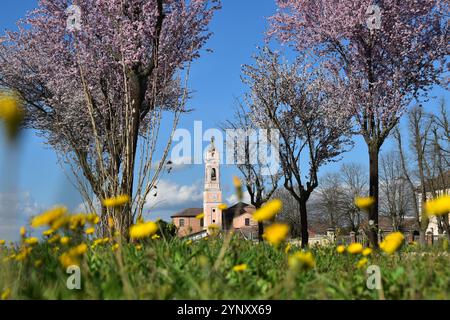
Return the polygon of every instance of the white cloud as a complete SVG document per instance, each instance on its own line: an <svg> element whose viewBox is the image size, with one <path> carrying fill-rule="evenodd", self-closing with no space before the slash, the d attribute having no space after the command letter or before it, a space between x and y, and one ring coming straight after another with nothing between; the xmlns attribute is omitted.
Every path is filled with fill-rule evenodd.
<svg viewBox="0 0 450 320"><path fill-rule="evenodd" d="M0 239L17 240L19 236L18 237L19 230L22 225L26 225L31 217L38 214L44 210L44 207L35 201L28 192L21 192L19 193L0 193Z"/></svg>
<svg viewBox="0 0 450 320"><path fill-rule="evenodd" d="M152 190L148 196L145 208L154 210L155 209L161 210L168 209L181 209L189 207L202 205L203 197L203 188L199 180L191 185L180 185L174 182L166 180L161 180L158 184L156 189Z"/></svg>
<svg viewBox="0 0 450 320"><path fill-rule="evenodd" d="M232 195L226 198L226 201L228 205L233 205L239 202L238 198L236 194L232 194ZM251 200L250 199L250 195L247 193L249 192L244 192L242 202L249 204L250 204Z"/></svg>

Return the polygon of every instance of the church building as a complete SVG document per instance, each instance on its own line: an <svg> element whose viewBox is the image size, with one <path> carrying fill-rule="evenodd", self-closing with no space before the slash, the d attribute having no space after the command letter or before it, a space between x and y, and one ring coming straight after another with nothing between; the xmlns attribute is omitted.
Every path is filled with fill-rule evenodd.
<svg viewBox="0 0 450 320"><path fill-rule="evenodd" d="M205 174L203 200L203 208L188 208L172 216L172 220L177 229L178 237L201 238L208 235L208 227L212 225L217 225L222 231L230 231L232 230L247 239L257 239L258 233L258 223L252 219L252 215L255 210L255 206L240 202L224 210L219 208L223 202L220 177L220 155L214 143L214 138L212 138L211 143L207 151L205 158ZM200 219L195 218L203 212L204 218Z"/></svg>

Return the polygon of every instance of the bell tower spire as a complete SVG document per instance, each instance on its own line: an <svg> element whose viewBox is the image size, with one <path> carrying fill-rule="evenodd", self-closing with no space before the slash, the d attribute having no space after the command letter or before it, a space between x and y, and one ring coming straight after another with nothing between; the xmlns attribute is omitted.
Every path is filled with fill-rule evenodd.
<svg viewBox="0 0 450 320"><path fill-rule="evenodd" d="M204 228L207 229L209 225L214 224L222 228L222 211L218 208L222 201L222 194L220 184L220 158L219 153L215 145L215 138L211 137L211 143L207 151L205 159L205 173L204 196L204 202L203 206L204 212Z"/></svg>

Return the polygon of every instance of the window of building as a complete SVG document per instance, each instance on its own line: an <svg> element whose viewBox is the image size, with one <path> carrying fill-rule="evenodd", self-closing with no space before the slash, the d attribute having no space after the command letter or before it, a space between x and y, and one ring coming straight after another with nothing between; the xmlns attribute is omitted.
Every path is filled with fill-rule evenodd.
<svg viewBox="0 0 450 320"><path fill-rule="evenodd" d="M211 181L216 181L217 176L216 175L216 169L214 168L212 168L211 179Z"/></svg>
<svg viewBox="0 0 450 320"><path fill-rule="evenodd" d="M185 220L184 219L180 219L179 222L179 226L182 227L185 225Z"/></svg>
<svg viewBox="0 0 450 320"><path fill-rule="evenodd" d="M250 220L251 219L247 218L245 220L245 226L250 226Z"/></svg>
<svg viewBox="0 0 450 320"><path fill-rule="evenodd" d="M203 227L204 225L204 219L203 217L200 221L200 227Z"/></svg>

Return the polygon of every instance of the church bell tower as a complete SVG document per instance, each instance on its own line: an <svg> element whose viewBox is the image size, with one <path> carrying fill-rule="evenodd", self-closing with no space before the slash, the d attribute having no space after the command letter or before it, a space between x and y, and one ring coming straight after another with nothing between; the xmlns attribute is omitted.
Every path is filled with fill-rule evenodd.
<svg viewBox="0 0 450 320"><path fill-rule="evenodd" d="M203 200L204 220L204 229L207 229L209 225L214 224L222 228L222 211L218 208L222 201L222 194L220 186L220 158L218 150L216 148L214 141L214 137L212 137L211 142L206 154L205 161L205 180Z"/></svg>

